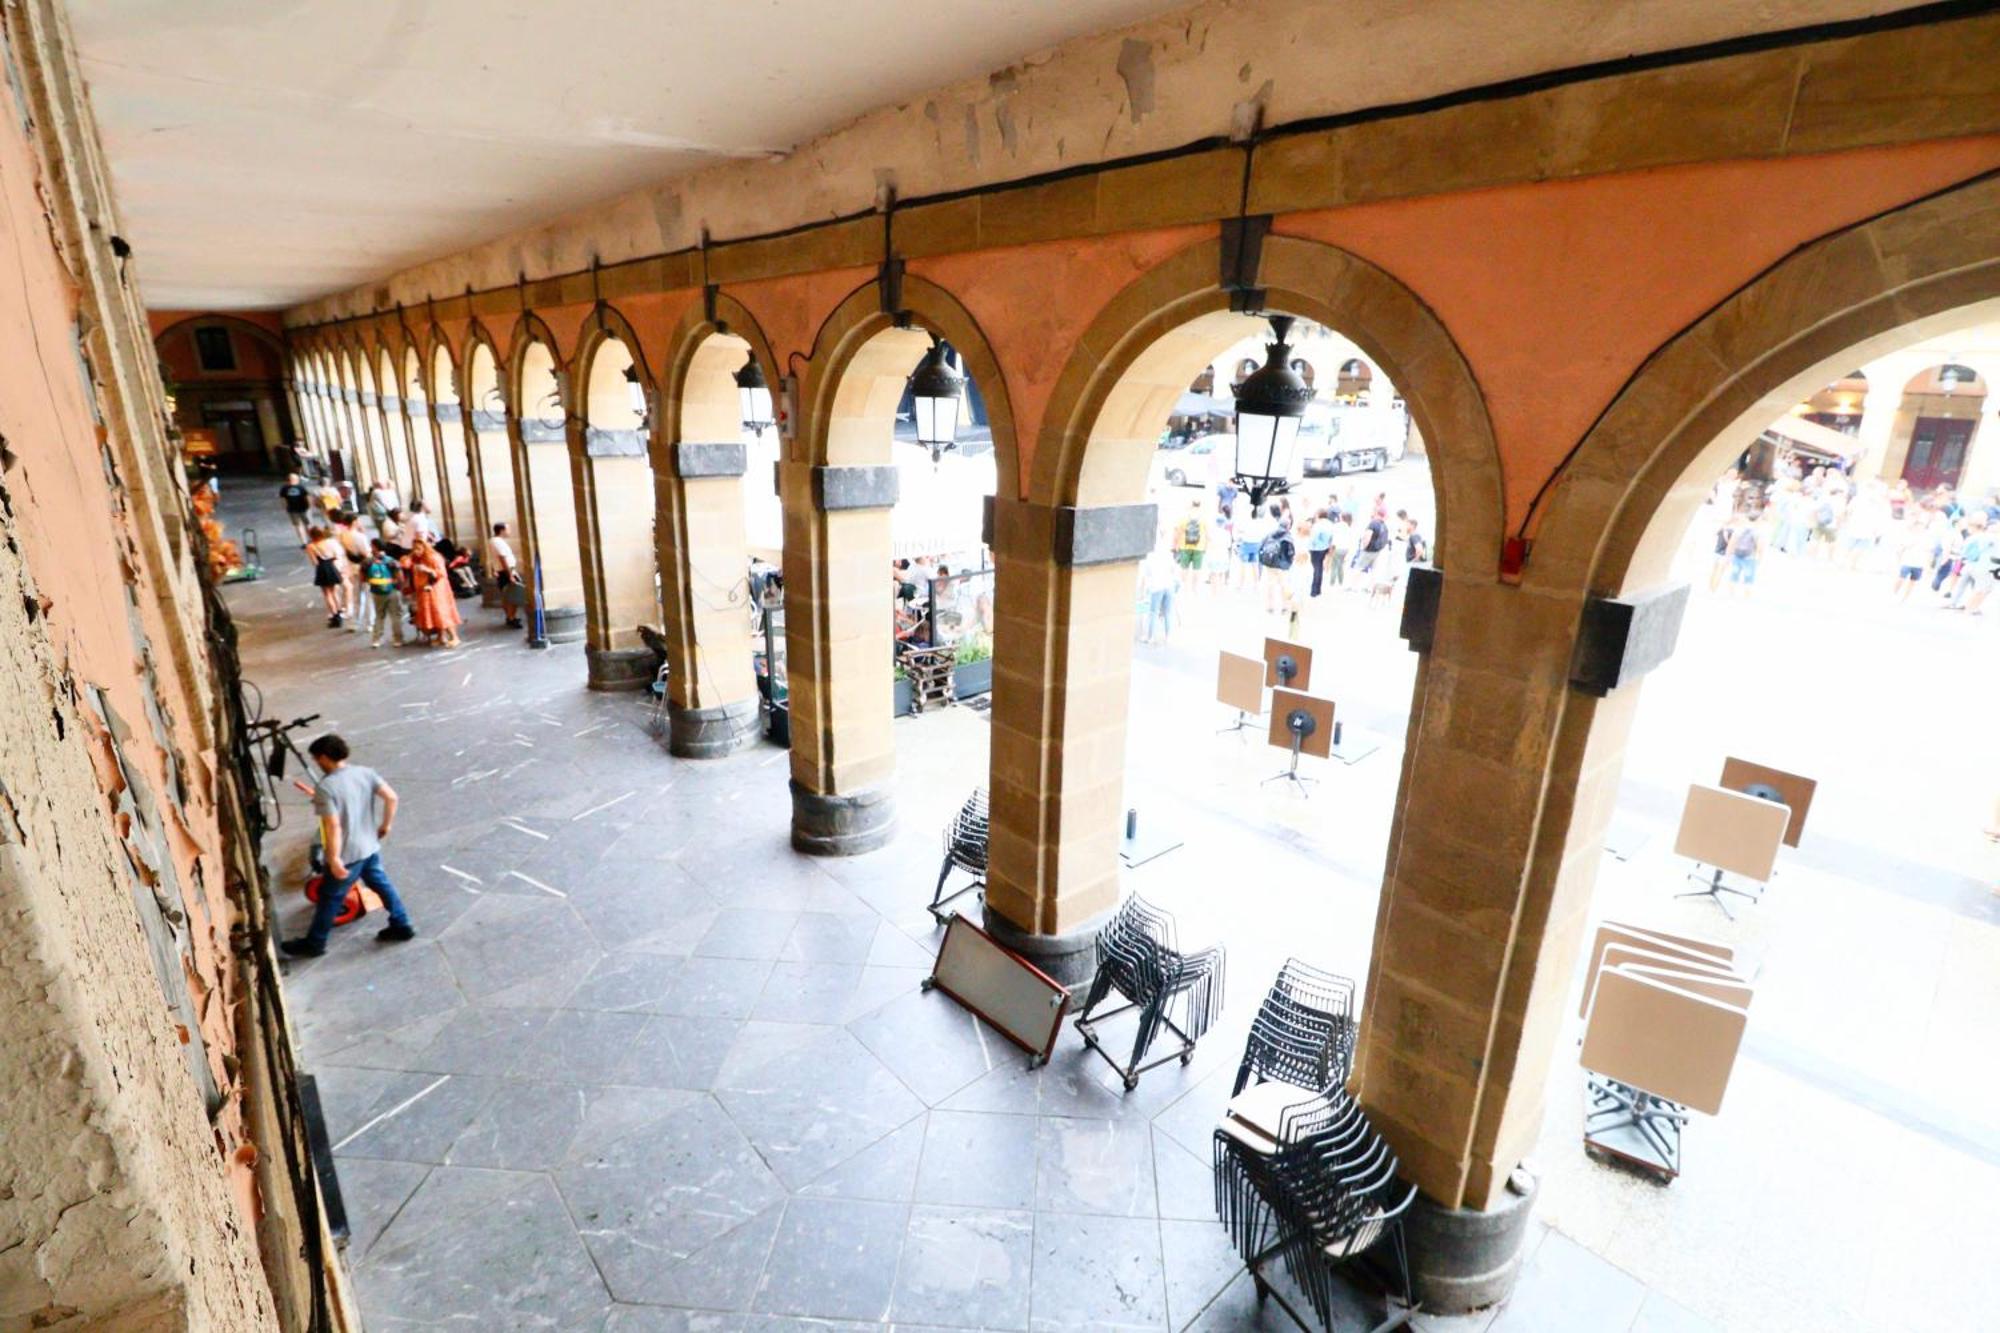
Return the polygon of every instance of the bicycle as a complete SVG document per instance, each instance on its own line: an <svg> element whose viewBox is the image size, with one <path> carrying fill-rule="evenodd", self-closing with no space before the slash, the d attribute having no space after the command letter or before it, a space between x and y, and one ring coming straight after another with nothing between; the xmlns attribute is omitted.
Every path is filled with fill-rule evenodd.
<svg viewBox="0 0 2000 1333"><path fill-rule="evenodd" d="M286 777L287 758L295 759L301 771L310 772L311 765L292 737L293 732L311 725L320 718L318 713L282 722L276 719L254 719L246 723L246 739L250 745L261 747L261 766L265 779L258 799L264 808L265 828L274 829L282 826L283 808L279 798L278 783ZM294 778L293 786L309 795L312 787Z"/></svg>

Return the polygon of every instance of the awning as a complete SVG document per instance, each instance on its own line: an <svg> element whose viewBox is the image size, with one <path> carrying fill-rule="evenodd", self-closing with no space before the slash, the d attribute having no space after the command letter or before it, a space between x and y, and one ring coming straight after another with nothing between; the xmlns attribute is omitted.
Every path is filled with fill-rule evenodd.
<svg viewBox="0 0 2000 1333"><path fill-rule="evenodd" d="M1774 442L1795 451L1834 460L1844 460L1859 452L1859 441L1854 437L1801 417L1788 415L1767 428L1765 434L1775 437Z"/></svg>
<svg viewBox="0 0 2000 1333"><path fill-rule="evenodd" d="M1174 417L1193 418L1226 418L1234 416L1234 402L1230 400L1190 391L1181 394L1170 415Z"/></svg>

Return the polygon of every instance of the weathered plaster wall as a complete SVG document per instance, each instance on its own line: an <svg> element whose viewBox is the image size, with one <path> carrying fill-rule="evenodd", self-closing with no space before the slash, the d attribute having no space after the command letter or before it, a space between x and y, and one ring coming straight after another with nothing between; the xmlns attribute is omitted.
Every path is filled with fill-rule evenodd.
<svg viewBox="0 0 2000 1333"><path fill-rule="evenodd" d="M0 270L0 1058L0 1328L265 1329L279 1326L253 1235L264 1213L246 1124L238 1046L242 972L230 948L237 912L229 897L208 713L200 599L188 554L151 528L163 504L185 511L185 492L161 490L134 450L125 395L149 383L132 351L149 345L135 308L85 301L71 229L57 217L85 163L44 156L78 126L49 126L11 80L0 106L0 231L15 260ZM10 49L11 69L30 68L41 88L64 73L38 64L46 51ZM156 387L142 449L161 450Z"/></svg>

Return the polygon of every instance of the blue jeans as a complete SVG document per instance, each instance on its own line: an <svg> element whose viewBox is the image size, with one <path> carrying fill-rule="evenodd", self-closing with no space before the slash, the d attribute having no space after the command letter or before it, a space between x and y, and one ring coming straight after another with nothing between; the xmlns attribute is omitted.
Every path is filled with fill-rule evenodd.
<svg viewBox="0 0 2000 1333"><path fill-rule="evenodd" d="M1749 585L1754 583L1757 574L1758 560L1755 556L1732 555L1728 581L1733 584Z"/></svg>
<svg viewBox="0 0 2000 1333"><path fill-rule="evenodd" d="M1149 593L1145 637L1149 642L1156 637L1156 630L1170 633L1175 594L1172 588Z"/></svg>
<svg viewBox="0 0 2000 1333"><path fill-rule="evenodd" d="M406 909L385 870L379 852L347 864L348 877L336 883L328 875L322 889L306 939L313 944L325 947L347 893L358 880L377 893L382 899L389 913L392 924L406 926L410 924Z"/></svg>

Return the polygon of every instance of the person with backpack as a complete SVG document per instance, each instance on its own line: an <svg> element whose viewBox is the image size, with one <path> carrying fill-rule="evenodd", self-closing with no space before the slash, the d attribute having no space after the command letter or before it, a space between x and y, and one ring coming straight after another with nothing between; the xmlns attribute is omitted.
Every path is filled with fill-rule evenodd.
<svg viewBox="0 0 2000 1333"><path fill-rule="evenodd" d="M1272 611L1287 609L1291 599L1289 574L1296 560L1297 545L1279 502L1273 501L1268 504L1268 524L1259 540L1256 557L1264 590L1265 610Z"/></svg>
<svg viewBox="0 0 2000 1333"><path fill-rule="evenodd" d="M1183 590L1191 593L1196 586L1207 548L1207 525L1203 517L1199 501L1192 501L1174 541L1174 559L1179 568Z"/></svg>
<svg viewBox="0 0 2000 1333"><path fill-rule="evenodd" d="M407 642L404 624L406 612L402 588L402 572L397 559L388 552L380 539L371 542L371 553L361 572L363 586L373 605L374 623L370 637L370 648L381 647L386 628L393 627L395 645L402 648Z"/></svg>
<svg viewBox="0 0 2000 1333"><path fill-rule="evenodd" d="M1739 511L1732 519L1731 530L1728 584L1740 587L1747 598L1756 580L1762 547L1762 538L1755 523L1747 512Z"/></svg>
<svg viewBox="0 0 2000 1333"><path fill-rule="evenodd" d="M1353 562L1357 571L1368 574L1392 541L1384 512L1378 508L1371 515Z"/></svg>

